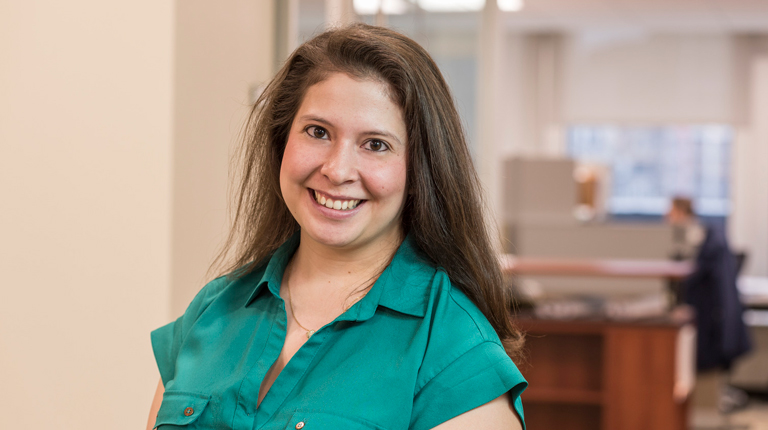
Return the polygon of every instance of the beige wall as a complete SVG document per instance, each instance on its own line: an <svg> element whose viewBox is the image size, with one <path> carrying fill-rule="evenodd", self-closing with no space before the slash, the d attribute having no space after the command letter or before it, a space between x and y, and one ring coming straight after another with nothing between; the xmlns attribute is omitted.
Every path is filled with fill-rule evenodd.
<svg viewBox="0 0 768 430"><path fill-rule="evenodd" d="M170 194L171 190L173 2L150 0L124 2L39 0L34 2L4 1L0 13L3 42L0 52L0 131L0 268L2 291L0 308L0 429L139 428L146 419L146 410L156 378L147 332L167 319L170 272Z"/></svg>
<svg viewBox="0 0 768 430"><path fill-rule="evenodd" d="M274 15L272 0L230 0L214 2L207 0L185 0L177 2L176 18L174 154L173 170L172 277L171 314L174 318L182 313L194 295L209 279L208 268L226 233L227 219L226 210L229 160L249 110L249 90L271 78L273 65Z"/></svg>
<svg viewBox="0 0 768 430"><path fill-rule="evenodd" d="M171 310L172 296L178 310L199 287L223 226L227 150L239 128L248 86L267 78L272 61L272 0L206 2L147 0L112 2L89 0L56 1L52 0L20 1L0 0L0 313L0 429L143 428L157 377L148 332L177 316Z"/></svg>

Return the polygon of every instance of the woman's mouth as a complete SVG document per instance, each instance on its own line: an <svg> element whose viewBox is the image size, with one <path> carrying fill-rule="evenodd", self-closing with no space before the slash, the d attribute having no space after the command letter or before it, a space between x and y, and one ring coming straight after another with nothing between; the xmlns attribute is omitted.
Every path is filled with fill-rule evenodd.
<svg viewBox="0 0 768 430"><path fill-rule="evenodd" d="M347 200L343 200L339 199L335 200L320 193L311 189L314 200L319 204L327 208L332 209L346 211L354 209L364 200L357 199Z"/></svg>

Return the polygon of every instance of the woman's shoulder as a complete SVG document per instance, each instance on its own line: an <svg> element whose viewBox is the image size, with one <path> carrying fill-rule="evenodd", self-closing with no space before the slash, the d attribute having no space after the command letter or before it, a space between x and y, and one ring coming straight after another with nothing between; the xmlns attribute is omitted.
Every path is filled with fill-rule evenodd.
<svg viewBox="0 0 768 430"><path fill-rule="evenodd" d="M436 265L429 260L409 236L405 240L395 255L386 276L385 302L390 303L390 296L398 295L400 302L406 302L414 309L419 308L427 323L437 335L429 337L433 340L445 337L452 339L447 343L458 348L469 348L483 342L501 343L495 331L485 316L478 307L465 293L462 286L453 282L445 268Z"/></svg>
<svg viewBox="0 0 768 430"><path fill-rule="evenodd" d="M492 356L497 365L503 366L514 365L507 355L497 334L485 316L458 286L454 285L445 271L438 267L429 286L429 299L423 323L429 330L428 342L425 347L419 386L423 386L439 374L446 371L450 373L462 372L464 365L455 365L466 361L480 363Z"/></svg>
<svg viewBox="0 0 768 430"><path fill-rule="evenodd" d="M181 317L177 322L181 323L181 328L183 333L187 332L195 322L225 290L232 285L233 281L226 276L221 276L212 280L201 288L189 304Z"/></svg>
<svg viewBox="0 0 768 430"><path fill-rule="evenodd" d="M185 312L185 317L196 317L202 314L213 303L218 300L232 301L237 300L245 301L264 273L266 264L257 264L253 269L246 272L241 269L219 276L205 284L196 295L190 303Z"/></svg>
<svg viewBox="0 0 768 430"><path fill-rule="evenodd" d="M428 259L412 237L408 236L401 246L392 262L393 271L398 278L398 283L420 291L428 300L427 308L433 311L426 317L439 319L442 327L460 331L474 339L482 341L491 341L500 343L497 335L485 316L474 302L464 292L465 287L454 282L450 277L447 270L443 267L436 265Z"/></svg>
<svg viewBox="0 0 768 430"><path fill-rule="evenodd" d="M468 297L459 286L455 285L445 271L438 267L431 285L429 311L425 317L425 323L429 325L430 332L415 389L415 416L419 416L418 423L414 428L430 428L456 415L486 403L507 392L515 402L515 408L520 409L519 396L527 384L511 358L507 354L498 336L490 323L477 306ZM445 416L433 412L435 402L445 405L445 409L453 412Z"/></svg>
<svg viewBox="0 0 768 430"><path fill-rule="evenodd" d="M199 313L226 289L232 285L233 279L228 275L222 275L210 281L203 286L190 303L188 307L188 311L192 311L194 313Z"/></svg>
<svg viewBox="0 0 768 430"><path fill-rule="evenodd" d="M431 285L430 304L433 308L432 316L440 326L449 332L475 343L490 342L501 344L498 336L489 321L475 303L466 295L461 286L454 283L444 269L437 268Z"/></svg>

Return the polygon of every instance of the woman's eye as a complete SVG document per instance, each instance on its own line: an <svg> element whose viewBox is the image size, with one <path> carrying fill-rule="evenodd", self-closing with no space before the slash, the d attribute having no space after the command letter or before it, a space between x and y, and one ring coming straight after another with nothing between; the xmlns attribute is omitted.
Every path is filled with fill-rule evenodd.
<svg viewBox="0 0 768 430"><path fill-rule="evenodd" d="M371 140L366 143L366 149L368 149L375 152L380 152L385 151L389 149L388 145L384 142L380 140Z"/></svg>
<svg viewBox="0 0 768 430"><path fill-rule="evenodd" d="M319 139L326 139L328 135L327 131L323 128L318 126L311 126L307 127L306 131L311 137Z"/></svg>

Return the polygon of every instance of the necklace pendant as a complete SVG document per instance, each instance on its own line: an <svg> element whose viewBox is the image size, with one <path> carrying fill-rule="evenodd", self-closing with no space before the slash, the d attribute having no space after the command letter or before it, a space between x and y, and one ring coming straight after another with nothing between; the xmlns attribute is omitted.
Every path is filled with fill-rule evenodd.
<svg viewBox="0 0 768 430"><path fill-rule="evenodd" d="M314 330L310 330L306 332L307 337L308 339L312 337L311 336L317 331Z"/></svg>

